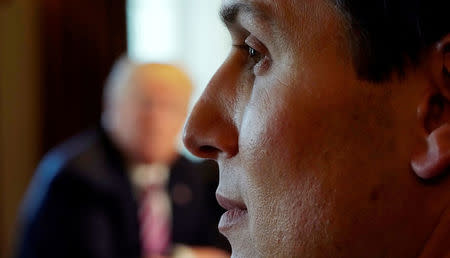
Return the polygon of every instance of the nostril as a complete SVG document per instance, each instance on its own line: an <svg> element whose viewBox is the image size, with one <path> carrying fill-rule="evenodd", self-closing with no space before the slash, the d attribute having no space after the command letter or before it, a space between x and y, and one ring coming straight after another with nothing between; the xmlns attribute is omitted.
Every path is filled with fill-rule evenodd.
<svg viewBox="0 0 450 258"><path fill-rule="evenodd" d="M219 149L209 145L199 146L199 152L202 153L203 156L206 156L210 157L215 155L220 151Z"/></svg>

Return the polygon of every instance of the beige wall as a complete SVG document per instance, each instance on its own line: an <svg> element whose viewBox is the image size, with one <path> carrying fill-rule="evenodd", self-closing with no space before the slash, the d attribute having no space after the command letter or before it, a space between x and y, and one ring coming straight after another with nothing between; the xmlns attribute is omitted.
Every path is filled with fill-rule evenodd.
<svg viewBox="0 0 450 258"><path fill-rule="evenodd" d="M37 36L38 32L37 5L38 1L32 0L10 0L0 2L0 258L10 257L15 231L16 212L26 187L38 160L40 128L39 121L39 98L38 57L39 49Z"/></svg>

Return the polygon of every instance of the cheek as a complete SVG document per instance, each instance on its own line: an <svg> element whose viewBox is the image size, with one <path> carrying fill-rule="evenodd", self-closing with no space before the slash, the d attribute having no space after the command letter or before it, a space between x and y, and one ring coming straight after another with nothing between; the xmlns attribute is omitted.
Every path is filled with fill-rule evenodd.
<svg viewBox="0 0 450 258"><path fill-rule="evenodd" d="M317 139L319 133L315 130L309 130L308 127L317 127L308 118L295 111L302 99L288 98L281 86L273 91L268 88L256 88L244 115L240 132L240 158L245 166L248 193L250 218L250 229L259 249L269 253L274 250L279 251L279 245L283 246L286 251L301 247L301 228L310 232L316 223L312 221L319 217L318 208L311 207L324 205L325 198L320 198L319 187L320 180L316 180L314 173L306 173L305 166L318 163L309 161L315 156L314 144L308 140ZM277 253L271 253L275 256L290 256ZM311 152L305 155L306 149Z"/></svg>
<svg viewBox="0 0 450 258"><path fill-rule="evenodd" d="M240 129L239 147L242 163L245 168L250 220L250 228L260 249L276 251L281 242L286 250L309 248L313 245L325 245L331 241L330 227L340 227L332 224L347 224L348 218L338 218L337 214L358 214L357 209L370 198L370 191L381 182L383 173L378 172L390 169L383 166L395 148L388 134L381 133L384 127L389 127L388 105L385 110L369 103L383 103L384 96L378 96L357 89L358 85L352 86L342 82L308 82L290 85L270 84L265 87L254 87L252 95L245 110ZM314 89L308 91L307 85L314 85ZM269 236L273 236L274 242L267 242ZM319 238L321 243L314 241ZM369 156L372 162L367 162ZM312 236L305 239L305 235Z"/></svg>
<svg viewBox="0 0 450 258"><path fill-rule="evenodd" d="M126 139L124 141L128 143L129 144L134 144L134 141L135 143L137 137L139 137L139 130L140 132L137 122L139 120L135 113L132 109L128 107L129 108L123 108L118 112L117 119L117 125L116 123L117 128L121 131L122 138Z"/></svg>
<svg viewBox="0 0 450 258"><path fill-rule="evenodd" d="M331 145L329 139L330 131L336 132L329 123L331 118L326 115L330 113L326 102L313 100L313 96L304 95L301 90L293 88L302 88L277 84L274 79L265 87L255 86L251 97L245 110L240 129L239 148L242 158L247 159L243 163L253 168L249 171L259 171L261 167L267 166L280 168L276 172L258 173L254 177L263 179L262 184L268 181L276 182L282 180L301 180L302 174L298 172L306 166L313 166L319 163L311 161L322 156L326 149L325 144Z"/></svg>
<svg viewBox="0 0 450 258"><path fill-rule="evenodd" d="M175 142L176 138L181 130L183 123L183 121L178 118L174 117L170 114L167 114L164 116L155 117L155 118L148 121L146 129L148 135L146 135L149 140L159 144L160 145L170 145Z"/></svg>

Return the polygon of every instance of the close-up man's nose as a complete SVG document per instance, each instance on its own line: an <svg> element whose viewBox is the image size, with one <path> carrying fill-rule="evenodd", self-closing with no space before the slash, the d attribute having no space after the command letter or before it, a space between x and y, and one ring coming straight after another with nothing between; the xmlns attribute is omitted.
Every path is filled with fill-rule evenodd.
<svg viewBox="0 0 450 258"><path fill-rule="evenodd" d="M201 158L216 159L220 157L229 158L235 156L238 152L238 141L239 135L237 127L231 118L233 112L230 108L230 103L227 103L226 99L232 98L232 91L229 91L232 81L229 76L224 76L223 69L221 69L216 74L209 84L205 91L194 107L185 125L183 136L183 140L186 147L192 154ZM224 85L229 86L228 90L224 90Z"/></svg>
<svg viewBox="0 0 450 258"><path fill-rule="evenodd" d="M201 158L212 159L217 159L220 155L224 155L224 157L231 157L237 154L238 150L238 135L236 127L227 119L223 119L223 114L221 114L218 109L205 100L200 99L197 103L187 121L184 130L183 137L183 141L186 147L192 154Z"/></svg>

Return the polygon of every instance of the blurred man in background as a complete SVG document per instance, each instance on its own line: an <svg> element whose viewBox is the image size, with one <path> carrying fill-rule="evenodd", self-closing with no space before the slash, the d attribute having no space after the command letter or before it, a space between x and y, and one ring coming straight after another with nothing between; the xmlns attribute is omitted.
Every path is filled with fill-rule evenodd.
<svg viewBox="0 0 450 258"><path fill-rule="evenodd" d="M227 253L211 247L227 249L227 241L218 234L216 224L221 211L209 196L214 197L216 168L212 163L194 163L179 155L176 148L176 139L186 117L192 86L188 76L175 66L163 64L137 64L126 58L122 58L115 65L106 84L104 95L104 110L101 126L71 139L49 153L40 164L26 197L21 215L22 235L19 243L18 256L23 257L153 257L180 255L180 250L194 256L222 257ZM174 248L176 244L210 248Z"/></svg>

